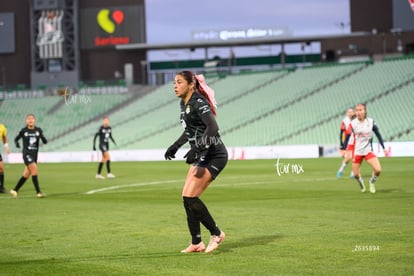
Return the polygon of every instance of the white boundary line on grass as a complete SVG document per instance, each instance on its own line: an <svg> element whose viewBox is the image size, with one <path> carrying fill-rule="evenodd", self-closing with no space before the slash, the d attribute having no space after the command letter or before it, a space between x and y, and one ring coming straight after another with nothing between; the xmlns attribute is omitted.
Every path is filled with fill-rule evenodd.
<svg viewBox="0 0 414 276"><path fill-rule="evenodd" d="M166 184L171 183L181 182L184 180L181 179L177 180L170 180L158 181L144 182L128 184L112 186L93 190L88 191L83 194L89 195L113 190L126 188L133 187L138 187L156 185ZM276 183L272 180L263 180L261 181L255 181L241 182L229 184L221 184L217 186L217 188L224 187L233 187L251 185L271 184ZM329 178L316 178L308 180L298 179L289 179L289 183L296 182L308 182L318 180L325 180ZM226 177L221 181L228 179L236 179L241 177ZM251 177L257 178L257 176L253 176Z"/></svg>
<svg viewBox="0 0 414 276"><path fill-rule="evenodd" d="M166 180L164 181L159 181L145 182L128 184L112 186L93 190L88 191L83 194L89 195L94 194L101 192L104 192L119 189L133 187L138 187L154 185L159 185L163 184L179 182L183 180ZM222 184L218 186L217 187L217 188L221 187L234 186L251 185L264 184L273 183L270 181L256 181L254 182L243 182L235 184Z"/></svg>
<svg viewBox="0 0 414 276"><path fill-rule="evenodd" d="M112 186L93 190L83 193L88 195L111 190L126 188L131 187L147 186L152 185L157 185L171 183L178 182L182 180L165 180L163 181L159 181L145 182L129 184Z"/></svg>

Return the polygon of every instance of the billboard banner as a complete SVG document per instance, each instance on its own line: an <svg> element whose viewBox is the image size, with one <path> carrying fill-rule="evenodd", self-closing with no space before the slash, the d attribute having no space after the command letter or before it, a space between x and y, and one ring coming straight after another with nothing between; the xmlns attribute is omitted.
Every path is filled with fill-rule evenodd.
<svg viewBox="0 0 414 276"><path fill-rule="evenodd" d="M143 6L135 5L131 6L116 6L97 8L82 9L80 12L80 25L81 49L93 49L105 47L115 47L115 45L137 43L145 43L145 25L144 10Z"/></svg>

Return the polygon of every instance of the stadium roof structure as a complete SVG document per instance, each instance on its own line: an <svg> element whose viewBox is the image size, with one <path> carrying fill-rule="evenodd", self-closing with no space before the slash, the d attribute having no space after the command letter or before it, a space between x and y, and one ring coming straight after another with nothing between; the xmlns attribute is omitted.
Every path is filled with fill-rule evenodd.
<svg viewBox="0 0 414 276"><path fill-rule="evenodd" d="M273 44L282 45L288 44L317 42L325 40L343 38L347 38L347 39L366 36L372 34L368 32L352 32L354 33L329 35L309 36L304 36L276 37L257 39L248 39L226 40L228 41L219 40L211 41L211 40L180 43L153 44L141 43L132 44L116 45L116 50L144 50L148 51L155 50L188 49L204 48L207 52L207 48L222 47L239 47L244 46L267 45Z"/></svg>

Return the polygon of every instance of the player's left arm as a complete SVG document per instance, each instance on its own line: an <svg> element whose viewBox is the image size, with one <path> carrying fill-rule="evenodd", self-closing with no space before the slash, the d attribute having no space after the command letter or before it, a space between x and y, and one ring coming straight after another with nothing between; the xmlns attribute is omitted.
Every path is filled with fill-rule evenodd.
<svg viewBox="0 0 414 276"><path fill-rule="evenodd" d="M218 133L219 128L214 116L211 111L208 113L204 114L201 118L203 122L206 126L206 129L204 133L203 132L202 140L204 144L204 145L209 146L214 140L214 138Z"/></svg>
<svg viewBox="0 0 414 276"><path fill-rule="evenodd" d="M372 129L375 134L377 138L379 143L383 149L385 154L389 153L388 152L385 148L384 142L381 134L378 127L375 123L374 121L373 128L374 129Z"/></svg>
<svg viewBox="0 0 414 276"><path fill-rule="evenodd" d="M109 137L114 144L116 145L115 139L114 141L112 134L112 131L111 130Z"/></svg>
<svg viewBox="0 0 414 276"><path fill-rule="evenodd" d="M197 146L202 149L208 149L210 145L219 142L217 141L216 141L219 128L217 122L213 113L208 103L206 102L198 102L197 110L198 110L200 117L204 124L205 124L206 128L200 139L199 138L197 142Z"/></svg>
<svg viewBox="0 0 414 276"><path fill-rule="evenodd" d="M43 133L43 130L40 128L39 127L40 139L42 140L43 144L47 144L48 142L46 138Z"/></svg>

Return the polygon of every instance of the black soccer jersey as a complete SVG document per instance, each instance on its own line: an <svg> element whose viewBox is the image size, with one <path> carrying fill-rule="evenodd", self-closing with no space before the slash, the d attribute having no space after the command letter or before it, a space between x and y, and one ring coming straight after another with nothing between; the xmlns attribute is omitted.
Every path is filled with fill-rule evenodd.
<svg viewBox="0 0 414 276"><path fill-rule="evenodd" d="M112 129L109 125L108 127L101 126L97 131L94 138L94 144L95 146L95 141L98 136L99 138L99 146L100 148L104 147L107 149L109 149L109 139L111 139L115 144L115 142L112 136Z"/></svg>
<svg viewBox="0 0 414 276"><path fill-rule="evenodd" d="M28 127L24 127L26 128L21 129L19 133L15 138L15 142L17 146L20 139L24 140L23 141L23 153L37 154L37 153L39 149L39 142L41 139L44 144L46 144L48 140L44 137L42 129L38 127L33 128L35 129L29 129Z"/></svg>
<svg viewBox="0 0 414 276"><path fill-rule="evenodd" d="M208 102L203 96L198 93L193 93L187 104L184 104L184 101L181 101L181 114L180 119L189 143L190 143L191 147L203 145L212 145L217 146L223 144L220 138L218 131L218 127L214 130L209 129L210 133L206 132L209 122L213 121L215 122L214 116L212 112Z"/></svg>

